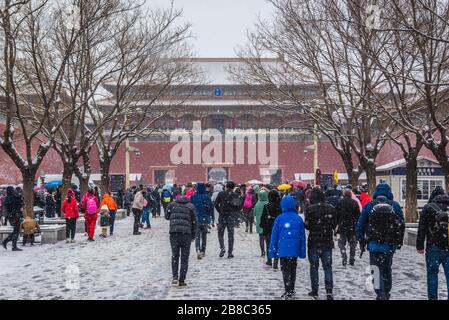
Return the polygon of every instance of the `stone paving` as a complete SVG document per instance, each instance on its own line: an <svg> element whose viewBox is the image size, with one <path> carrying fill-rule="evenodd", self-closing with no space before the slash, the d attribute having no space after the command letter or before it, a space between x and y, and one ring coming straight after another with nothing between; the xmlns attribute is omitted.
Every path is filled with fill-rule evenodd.
<svg viewBox="0 0 449 320"><path fill-rule="evenodd" d="M146 300L161 299L190 299L197 300L220 299L228 300L239 299L278 299L283 292L282 276L281 271L275 271L265 265L265 260L261 258L257 234L246 234L243 229L236 229L234 259L218 258L219 249L216 230L212 230L208 237L207 257L197 261L193 244L187 281L188 288L171 287L170 261L171 255L168 237L168 222L162 218L152 219L153 230L144 230L141 236L132 236L132 217L117 222L114 236L104 240L96 236L96 242L88 243L84 234L77 234L77 243L73 244L39 245L32 247L27 246L22 253L0 250L0 299L142 299ZM417 255L412 247L405 247L395 256L392 299L426 299L425 257ZM336 299L374 299L374 294L366 285L367 280L368 253L361 260L357 259L355 267L342 267L339 251L334 249L334 293ZM308 299L307 294L310 288L308 260L301 260L298 264L296 291L298 299ZM445 278L440 276L440 298L446 298ZM324 295L323 273L320 269L321 296Z"/></svg>

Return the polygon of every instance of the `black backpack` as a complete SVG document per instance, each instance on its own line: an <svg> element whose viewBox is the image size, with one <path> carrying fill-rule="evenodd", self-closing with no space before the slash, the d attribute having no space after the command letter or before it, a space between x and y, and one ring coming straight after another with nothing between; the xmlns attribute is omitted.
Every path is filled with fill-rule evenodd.
<svg viewBox="0 0 449 320"><path fill-rule="evenodd" d="M243 205L243 201L239 195L233 192L230 193L226 192L225 202L224 207L224 211L229 213L232 212L237 212L241 210Z"/></svg>
<svg viewBox="0 0 449 320"><path fill-rule="evenodd" d="M445 210L444 211L441 207L434 203L429 203L429 205L435 212L435 220L434 224L430 226L431 230L431 234L432 232L434 234L439 233L447 235L448 233L449 211Z"/></svg>
<svg viewBox="0 0 449 320"><path fill-rule="evenodd" d="M374 206L372 211L369 216L368 237L368 241L375 241L382 244L386 244L393 245L402 246L405 230L405 225L403 221L396 215L392 206L390 203L379 203Z"/></svg>

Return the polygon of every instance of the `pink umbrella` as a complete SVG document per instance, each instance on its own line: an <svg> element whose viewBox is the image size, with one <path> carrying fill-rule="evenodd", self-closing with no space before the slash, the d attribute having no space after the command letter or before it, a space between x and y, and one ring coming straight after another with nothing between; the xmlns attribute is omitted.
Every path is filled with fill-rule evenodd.
<svg viewBox="0 0 449 320"><path fill-rule="evenodd" d="M307 183L301 180L294 180L289 183L289 184L293 186L294 187L298 188L299 187L305 188L307 187Z"/></svg>

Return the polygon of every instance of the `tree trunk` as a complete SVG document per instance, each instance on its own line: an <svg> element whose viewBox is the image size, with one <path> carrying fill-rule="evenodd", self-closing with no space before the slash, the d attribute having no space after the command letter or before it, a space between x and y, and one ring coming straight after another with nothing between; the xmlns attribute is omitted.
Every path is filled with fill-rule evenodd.
<svg viewBox="0 0 449 320"><path fill-rule="evenodd" d="M349 184L354 188L356 188L358 186L359 182L359 178L361 173L353 171L351 172L348 171L348 176Z"/></svg>
<svg viewBox="0 0 449 320"><path fill-rule="evenodd" d="M363 164L362 167L365 172L366 172L368 189L368 193L371 195L373 195L377 184L376 177L376 166L373 162L373 164Z"/></svg>
<svg viewBox="0 0 449 320"><path fill-rule="evenodd" d="M413 223L417 221L418 216L417 193L417 185L418 181L417 174L417 165L418 167L417 159L417 155L415 154L407 157L406 160L406 190L405 213L405 218L407 223Z"/></svg>
<svg viewBox="0 0 449 320"><path fill-rule="evenodd" d="M103 193L109 192L110 190L110 177L109 177L111 161L110 159L105 159L102 161L100 161L101 173L101 186Z"/></svg>
<svg viewBox="0 0 449 320"><path fill-rule="evenodd" d="M73 167L72 163L64 163L63 166L63 174L62 181L61 194L64 198L67 193L67 190L72 187L71 186L72 179L73 173Z"/></svg>
<svg viewBox="0 0 449 320"><path fill-rule="evenodd" d="M27 170L22 172L23 184L23 192L24 204L23 213L24 217L30 217L34 218L34 194L33 192L35 175L37 170L35 169L30 169L32 170Z"/></svg>

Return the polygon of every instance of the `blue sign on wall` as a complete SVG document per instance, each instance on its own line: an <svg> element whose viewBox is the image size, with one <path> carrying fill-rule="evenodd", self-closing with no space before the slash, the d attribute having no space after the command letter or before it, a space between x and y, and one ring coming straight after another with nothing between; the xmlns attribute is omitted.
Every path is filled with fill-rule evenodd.
<svg viewBox="0 0 449 320"><path fill-rule="evenodd" d="M443 172L442 168L438 167L418 167L418 176L442 176ZM401 167L391 170L392 175L406 175L406 168L404 167Z"/></svg>
<svg viewBox="0 0 449 320"><path fill-rule="evenodd" d="M222 96L222 92L221 88L217 87L215 87L214 90L214 96L216 97L220 97Z"/></svg>

